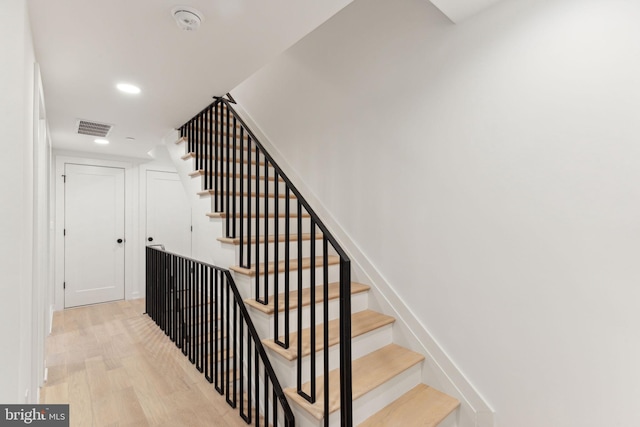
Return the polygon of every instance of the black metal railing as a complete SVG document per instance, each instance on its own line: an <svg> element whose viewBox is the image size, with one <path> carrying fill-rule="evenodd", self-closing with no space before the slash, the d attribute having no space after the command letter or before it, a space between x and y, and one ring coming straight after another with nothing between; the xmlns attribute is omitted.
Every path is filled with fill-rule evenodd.
<svg viewBox="0 0 640 427"><path fill-rule="evenodd" d="M289 336L291 328L289 292L298 289L297 331L303 330L302 289L308 283L310 299L308 318L310 324L309 345L312 355L307 371L303 373L302 334L297 334L297 392L311 403L316 403L316 359L314 355L317 341L329 343L328 320L324 321L320 337L316 337L316 326L322 321L316 312L316 289L322 285L322 320L329 317L329 287L334 281L339 284L340 405L342 426L352 426L352 404L350 259L305 199L232 107L233 99L220 97L180 128L180 136L187 139L187 149L195 158L195 166L204 176L204 194L209 193L213 198L213 210L225 219L226 237L239 240L240 267L252 270L255 280L255 299L266 306L273 297L275 342L284 348L290 348ZM324 425L328 425L329 403L329 345L323 345ZM305 376L310 378L310 393L303 391L302 383ZM284 299L282 308L279 299L281 293Z"/></svg>
<svg viewBox="0 0 640 427"><path fill-rule="evenodd" d="M250 425L295 427L294 417L238 290L228 270L164 251L153 247L146 247L146 312L180 349L233 408L237 408L241 417Z"/></svg>

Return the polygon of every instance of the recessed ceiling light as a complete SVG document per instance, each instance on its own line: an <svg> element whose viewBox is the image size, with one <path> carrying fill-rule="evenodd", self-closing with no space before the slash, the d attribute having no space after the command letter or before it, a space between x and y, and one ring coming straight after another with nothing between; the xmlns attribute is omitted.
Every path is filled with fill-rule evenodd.
<svg viewBox="0 0 640 427"><path fill-rule="evenodd" d="M95 139L94 142L98 144L104 145L109 144L109 141L105 139Z"/></svg>
<svg viewBox="0 0 640 427"><path fill-rule="evenodd" d="M138 94L142 91L141 90L140 88L134 85L125 83L118 83L116 87L121 91L126 93L133 94Z"/></svg>

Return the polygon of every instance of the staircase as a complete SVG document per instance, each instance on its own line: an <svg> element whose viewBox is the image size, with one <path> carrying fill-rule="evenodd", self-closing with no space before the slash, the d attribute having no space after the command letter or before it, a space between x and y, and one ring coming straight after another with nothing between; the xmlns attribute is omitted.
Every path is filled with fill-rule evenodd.
<svg viewBox="0 0 640 427"><path fill-rule="evenodd" d="M221 244L235 250L235 264L227 267L232 271L237 286L295 415L297 425L304 426L455 426L459 401L420 382L424 356L394 343L393 334L395 318L369 309L369 286L351 281L349 258L312 209L233 109L234 100L229 95L220 98L180 128L180 138L176 143L185 146L183 160L193 162L192 178L202 180L201 198L211 198L210 219L223 222L224 235L218 238Z"/></svg>

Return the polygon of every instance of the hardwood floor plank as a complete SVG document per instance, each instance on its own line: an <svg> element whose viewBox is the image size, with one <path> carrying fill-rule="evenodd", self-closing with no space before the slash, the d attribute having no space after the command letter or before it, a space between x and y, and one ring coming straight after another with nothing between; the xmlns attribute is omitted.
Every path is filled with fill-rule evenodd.
<svg viewBox="0 0 640 427"><path fill-rule="evenodd" d="M68 385L66 381L61 383L45 387L43 387L41 394L41 402L48 404L65 404L69 402L68 391Z"/></svg>
<svg viewBox="0 0 640 427"><path fill-rule="evenodd" d="M68 378L68 396L69 402L73 402L73 405L70 405L70 421L71 426L76 426L80 427L85 426L87 422L92 424L93 414L93 410L86 370L84 369L80 369L70 374Z"/></svg>
<svg viewBox="0 0 640 427"><path fill-rule="evenodd" d="M48 380L41 390L41 403L70 403L70 426L78 427L210 426L229 426L246 425L236 412L182 353L144 312L144 299L81 307L54 313L52 333L46 340Z"/></svg>
<svg viewBox="0 0 640 427"><path fill-rule="evenodd" d="M119 411L117 395L110 391L99 399L93 400L93 419L92 417L93 426L98 427L105 427L119 424L119 417L118 413Z"/></svg>

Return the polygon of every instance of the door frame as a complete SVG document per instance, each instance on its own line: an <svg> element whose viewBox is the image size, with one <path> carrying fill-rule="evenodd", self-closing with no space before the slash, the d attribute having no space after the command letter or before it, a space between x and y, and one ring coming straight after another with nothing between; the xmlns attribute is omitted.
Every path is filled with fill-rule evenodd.
<svg viewBox="0 0 640 427"><path fill-rule="evenodd" d="M122 161L117 161L83 157L75 157L63 155L56 155L55 180L56 189L55 194L56 207L55 230L55 251L56 255L55 266L55 310L64 310L64 291L63 287L65 274L64 267L65 263L64 238L65 209L64 200L64 177L65 164L75 164L87 166L97 166L123 168L125 175L125 237L126 241L125 252L124 284L125 290L125 299L131 299L139 297L138 293L133 285L135 266L135 249L137 245L136 234L133 230L134 218L134 194L136 186L137 178L133 170L133 163Z"/></svg>
<svg viewBox="0 0 640 427"><path fill-rule="evenodd" d="M125 168L88 165L80 165L76 163L65 163L65 231L71 231L64 234L65 266L64 309L109 302L113 302L125 299L124 279L127 244L125 237Z"/></svg>

